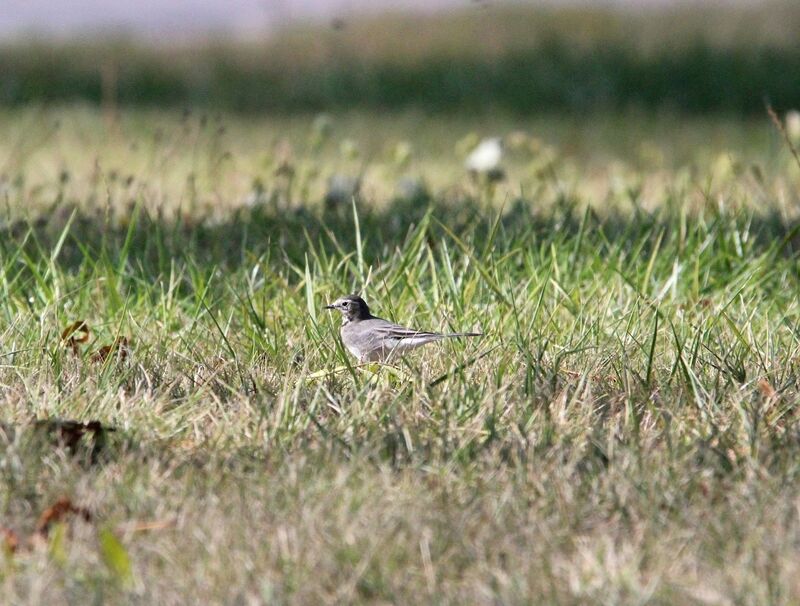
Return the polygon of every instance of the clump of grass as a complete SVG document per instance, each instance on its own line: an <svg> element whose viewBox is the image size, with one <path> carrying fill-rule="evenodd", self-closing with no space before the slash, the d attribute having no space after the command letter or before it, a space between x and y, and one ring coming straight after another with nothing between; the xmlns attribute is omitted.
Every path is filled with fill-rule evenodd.
<svg viewBox="0 0 800 606"><path fill-rule="evenodd" d="M755 128L725 173L712 174L716 133L734 132L719 124L669 129L663 124L595 125L588 140L608 142L583 152L568 153L572 126L539 131L554 154L548 168L513 157L508 182L490 198L470 188L451 149L474 125L464 122L443 142L425 121L403 137L414 142L416 167L435 188L429 200L394 202L378 193L394 159L368 155L364 191L355 206L325 210L320 197L327 173L339 170L338 128L370 151L369 135L390 133L404 119L336 118L329 143L309 142L310 125L280 121L246 125L222 117L219 124L162 115L137 132L142 115L122 115L121 129L140 134L99 143L103 121L94 112L44 112L16 148L4 147L6 214L0 246L0 379L4 403L0 419L21 431L0 439L1 523L25 537L44 508L64 495L91 513L91 521L69 520L42 545L18 550L0 563L4 595L14 602L101 599L120 601L434 602L787 603L796 602L798 317L793 188L798 176L766 124ZM394 371L354 368L336 339L336 320L320 310L331 297L359 289L383 316L433 329L481 328L485 339L425 348ZM265 189L278 178L260 143L269 133L292 144L292 163L320 196L244 207L240 197L261 173ZM87 458L27 436L34 418L96 420L116 431L100 453ZM656 141L669 159L654 167L616 153L627 128ZM61 331L78 319L92 327L88 342L66 347ZM121 337L128 338L127 356L94 358L91 353ZM699 135L707 142L685 161L672 146ZM134 179L109 178L111 166Z"/></svg>

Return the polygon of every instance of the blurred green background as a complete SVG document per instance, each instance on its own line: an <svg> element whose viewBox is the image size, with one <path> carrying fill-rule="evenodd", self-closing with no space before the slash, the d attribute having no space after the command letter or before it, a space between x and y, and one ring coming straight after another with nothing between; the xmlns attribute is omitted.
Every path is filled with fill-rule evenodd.
<svg viewBox="0 0 800 606"><path fill-rule="evenodd" d="M762 114L767 100L779 110L800 107L800 1L779 0L753 3L669 3L646 6L507 4L464 3L441 12L356 16L310 22L288 21L264 33L145 37L129 34L7 36L0 46L0 106L36 103L63 104L77 101L114 108L127 106L194 108L243 112L300 112L347 109L420 109L433 112L501 110L522 115L635 109L702 114L721 112L733 115Z"/></svg>

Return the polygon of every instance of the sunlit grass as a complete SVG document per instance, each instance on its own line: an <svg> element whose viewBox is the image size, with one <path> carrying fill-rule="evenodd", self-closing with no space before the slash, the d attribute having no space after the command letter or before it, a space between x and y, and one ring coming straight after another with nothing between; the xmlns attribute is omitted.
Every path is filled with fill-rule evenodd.
<svg viewBox="0 0 800 606"><path fill-rule="evenodd" d="M635 122L608 118L593 124L435 121L409 117L338 116L320 142L310 119L247 121L127 113L110 133L94 112L4 113L0 152L4 213L0 251L1 419L15 434L0 443L2 525L30 535L41 511L63 494L95 513L91 524L73 520L63 538L18 551L0 564L4 593L14 602L103 599L162 603L194 601L528 603L793 603L797 598L797 368L800 357L796 215L798 171L767 124ZM356 366L337 341L338 320L321 308L333 297L358 290L381 316L432 330L481 330L484 338L428 346L392 369ZM456 143L476 129L487 135L523 129L534 143L509 159L509 179L494 190L478 187L464 175ZM116 429L98 460L35 441L26 430L33 420L54 417L100 421ZM322 203L329 174L362 170L366 184L354 203L328 208ZM394 180L407 172L430 183L430 195L414 200L393 199ZM75 355L60 337L64 327L84 319L92 333ZM93 361L93 354L120 336L131 340L127 357ZM413 157L398 167L393 152L398 141L410 141ZM257 178L266 193L255 205L246 201ZM357 158L341 156L345 137L360 150ZM129 576L112 538L132 563Z"/></svg>

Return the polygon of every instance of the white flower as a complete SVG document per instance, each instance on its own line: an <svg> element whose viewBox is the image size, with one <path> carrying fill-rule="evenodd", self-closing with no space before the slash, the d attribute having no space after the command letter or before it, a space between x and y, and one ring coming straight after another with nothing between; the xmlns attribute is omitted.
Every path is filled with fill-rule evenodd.
<svg viewBox="0 0 800 606"><path fill-rule="evenodd" d="M483 140L474 148L465 161L465 166L468 171L474 173L485 174L496 171L500 168L500 164L503 156L503 149L501 137L491 137Z"/></svg>

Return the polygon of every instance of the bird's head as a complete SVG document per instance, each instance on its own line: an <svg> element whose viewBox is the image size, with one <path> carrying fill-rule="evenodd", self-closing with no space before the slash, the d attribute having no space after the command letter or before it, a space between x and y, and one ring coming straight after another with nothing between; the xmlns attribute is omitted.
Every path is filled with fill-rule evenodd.
<svg viewBox="0 0 800 606"><path fill-rule="evenodd" d="M364 300L359 296L354 294L341 297L332 303L325 306L325 309L330 309L339 311L344 317L346 323L355 320L363 320L372 317L368 306Z"/></svg>

